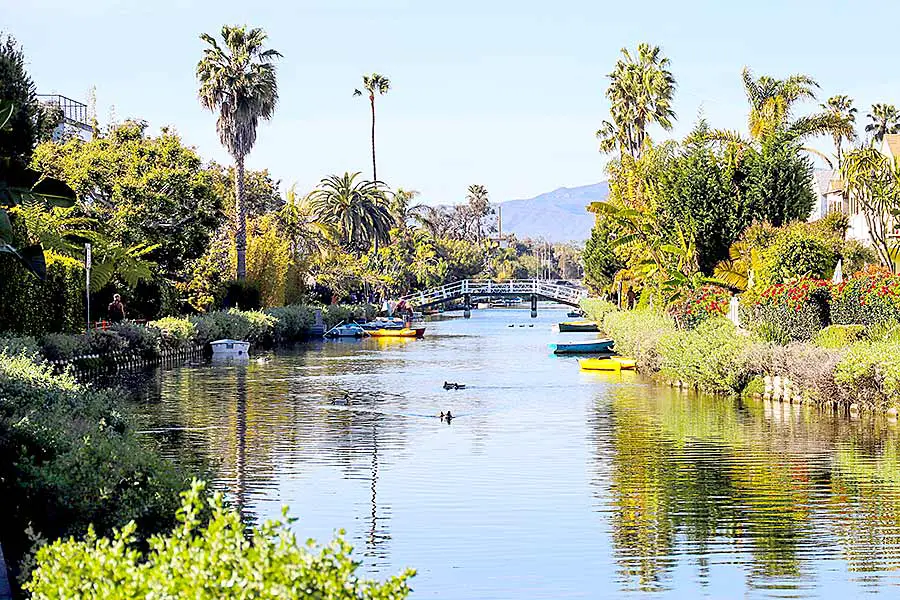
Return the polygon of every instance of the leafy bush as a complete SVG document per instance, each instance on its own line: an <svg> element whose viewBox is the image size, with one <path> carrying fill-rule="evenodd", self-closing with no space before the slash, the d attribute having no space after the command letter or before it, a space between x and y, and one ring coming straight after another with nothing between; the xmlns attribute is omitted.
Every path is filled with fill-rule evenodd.
<svg viewBox="0 0 900 600"><path fill-rule="evenodd" d="M585 314L586 318L597 323L602 323L606 315L617 310L616 304L597 298L583 298L580 303L580 307Z"/></svg>
<svg viewBox="0 0 900 600"><path fill-rule="evenodd" d="M11 355L0 351L0 502L0 510L5 517L0 523L0 541L13 570L31 545L24 531L30 522L33 531L48 539L83 533L91 523L101 532L107 532L132 520L137 523L137 531L142 535L169 527L178 504L178 492L187 487L189 479L134 435L120 409L125 400L118 392L90 390L67 375L52 375L50 366L40 364L25 355Z"/></svg>
<svg viewBox="0 0 900 600"><path fill-rule="evenodd" d="M860 342L853 345L836 367L834 373L834 380L843 393L873 409L882 410L900 404L900 342Z"/></svg>
<svg viewBox="0 0 900 600"><path fill-rule="evenodd" d="M285 342L294 341L306 337L315 322L315 309L304 305L294 305L267 309L265 313L274 318L273 333L274 339L279 342Z"/></svg>
<svg viewBox="0 0 900 600"><path fill-rule="evenodd" d="M811 339L815 334L829 324L828 306L829 290L829 281L812 278L801 278L787 283L772 285L763 290L756 299L749 297L750 304L745 312L751 328L756 329L760 324L769 323L780 329L784 336L795 341Z"/></svg>
<svg viewBox="0 0 900 600"><path fill-rule="evenodd" d="M221 339L235 339L248 341L254 344L265 344L270 343L273 326L275 321L274 317L261 312L253 311L240 311L233 309L226 311L216 311L192 317L191 320L196 329L196 339L198 343L204 344Z"/></svg>
<svg viewBox="0 0 900 600"><path fill-rule="evenodd" d="M661 374L668 379L686 382L700 389L712 392L733 393L741 391L751 377L745 352L751 342L747 336L740 334L731 321L722 317L713 317L702 322L693 330L675 330L660 337L657 349L661 357Z"/></svg>
<svg viewBox="0 0 900 600"><path fill-rule="evenodd" d="M193 342L196 336L196 327L194 323L186 318L170 317L166 317L149 323L148 327L158 330L160 334L161 345L170 348L184 348Z"/></svg>
<svg viewBox="0 0 900 600"><path fill-rule="evenodd" d="M43 282L27 273L15 260L0 260L0 331L37 336L48 333L70 333L84 327L85 320L84 297L84 271L79 261L49 252L46 255L47 277Z"/></svg>
<svg viewBox="0 0 900 600"><path fill-rule="evenodd" d="M844 282L833 286L831 297L831 321L838 324L855 324L872 325L882 322L900 320L900 276L892 274L889 270L878 267L870 266L854 274Z"/></svg>
<svg viewBox="0 0 900 600"><path fill-rule="evenodd" d="M726 290L719 286L708 285L686 291L679 300L669 305L667 312L675 321L680 328L692 329L711 317L716 316L725 316L728 311L731 296Z"/></svg>
<svg viewBox="0 0 900 600"><path fill-rule="evenodd" d="M837 252L817 234L810 231L808 226L803 225L782 230L773 244L763 252L763 268L760 276L766 281L778 283L799 277L823 278L831 275L839 258Z"/></svg>
<svg viewBox="0 0 900 600"><path fill-rule="evenodd" d="M61 540L43 548L37 554L37 567L27 587L34 600L57 599L60 590L87 600L119 598L171 598L188 597L200 600L227 598L281 599L286 598L397 599L406 598L410 591L408 580L416 574L410 569L381 583L359 578L356 574L359 563L352 560L350 546L340 535L324 548L300 541L289 529L293 520L269 521L247 534L238 512L224 508L221 494L215 494L208 503L202 499L203 486L195 483L189 492L184 493L176 527L167 536L153 536L145 553L134 548L134 524L129 525L114 533L113 538L98 538L92 530L83 541ZM213 517L204 525L199 514L210 508Z"/></svg>
<svg viewBox="0 0 900 600"><path fill-rule="evenodd" d="M813 343L819 347L833 349L844 348L862 339L865 332L865 327L861 325L831 325L818 332L813 339Z"/></svg>
<svg viewBox="0 0 900 600"><path fill-rule="evenodd" d="M900 343L900 321L891 320L877 322L866 328L866 338L870 341L888 341Z"/></svg>
<svg viewBox="0 0 900 600"><path fill-rule="evenodd" d="M609 336L615 340L615 349L620 354L631 356L636 359L639 368L646 373L656 373L662 365L657 347L660 339L665 335L674 331L676 327L673 319L659 311L652 309L637 309L629 311L616 311L607 313L603 321L603 329Z"/></svg>
<svg viewBox="0 0 900 600"><path fill-rule="evenodd" d="M86 335L48 334L40 338L41 351L45 358L52 361L61 360L68 360L74 357L90 353L91 349L89 340Z"/></svg>
<svg viewBox="0 0 900 600"><path fill-rule="evenodd" d="M26 354L30 357L35 357L41 353L41 346L37 339L30 337L20 337L18 338L0 338L0 351L6 351L7 354L12 355Z"/></svg>

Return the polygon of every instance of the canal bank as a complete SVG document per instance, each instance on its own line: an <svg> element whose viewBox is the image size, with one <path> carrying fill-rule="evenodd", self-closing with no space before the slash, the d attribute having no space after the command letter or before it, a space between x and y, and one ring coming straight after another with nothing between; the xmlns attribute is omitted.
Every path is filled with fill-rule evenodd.
<svg viewBox="0 0 900 600"><path fill-rule="evenodd" d="M411 565L420 573L413 581L414 597L528 598L708 595L714 597L822 596L824 590L854 596L872 590L888 593L899 583L893 566L900 561L900 484L890 473L900 459L898 432L882 420L853 421L784 404L752 402L661 387L634 373L604 374L580 372L576 358L554 357L547 344L593 337L589 334L560 335L552 330L566 311L542 309L534 321L527 310L476 310L470 319L432 320L425 340L314 342L274 354L268 362L236 366L205 365L157 372L141 384L142 435L163 442L168 455L185 462L203 455L218 464L215 485L227 493L253 521L275 516L288 505L301 535L327 540L335 528L344 527L366 574L385 575ZM465 390L443 390L444 380L466 384ZM449 425L436 417L449 408L456 417Z"/></svg>

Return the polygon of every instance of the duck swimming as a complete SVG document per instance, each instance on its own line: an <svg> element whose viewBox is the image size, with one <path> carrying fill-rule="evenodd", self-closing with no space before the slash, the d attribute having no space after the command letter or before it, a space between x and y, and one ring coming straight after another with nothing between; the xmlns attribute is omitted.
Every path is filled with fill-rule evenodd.
<svg viewBox="0 0 900 600"><path fill-rule="evenodd" d="M463 384L444 381L443 388L446 390L457 390L464 389L467 387Z"/></svg>

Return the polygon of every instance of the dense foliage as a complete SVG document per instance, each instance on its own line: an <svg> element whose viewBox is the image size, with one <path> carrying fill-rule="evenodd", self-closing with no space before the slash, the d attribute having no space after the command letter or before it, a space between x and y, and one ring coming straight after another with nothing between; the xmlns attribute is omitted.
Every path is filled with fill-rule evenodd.
<svg viewBox="0 0 900 600"><path fill-rule="evenodd" d="M849 279L833 287L831 294L831 321L837 324L855 324L871 325L900 320L900 275L894 275L888 270L875 267L870 267L853 274Z"/></svg>
<svg viewBox="0 0 900 600"><path fill-rule="evenodd" d="M707 285L702 287L690 290L667 307L667 312L681 328L692 329L712 316L723 316L727 314L731 295L720 286Z"/></svg>
<svg viewBox="0 0 900 600"><path fill-rule="evenodd" d="M26 354L11 355L0 349L0 460L0 504L6 517L0 525L0 540L11 568L16 571L32 544L25 532L27 527L44 539L80 534L91 524L104 535L132 520L136 523L136 532L141 536L168 528L172 523L178 503L178 493L188 485L189 478L160 457L144 440L138 441L123 410L123 399L117 392L96 391L77 383L68 375L52 375L49 367L37 362Z"/></svg>
<svg viewBox="0 0 900 600"><path fill-rule="evenodd" d="M82 542L72 539L60 540L39 550L36 557L37 568L27 586L34 600L58 598L59 590L86 600L157 597L170 598L190 597L199 600L250 598L268 599L295 598L316 598L386 600L406 598L410 591L408 580L416 574L410 568L382 583L361 578L356 574L359 564L351 558L352 547L339 535L327 546L317 547L313 542L300 540L289 527L296 520L271 521L247 531L237 511L226 509L220 494L204 499L204 486L195 482L191 489L184 493L177 524L168 534L155 536L149 540L149 549L144 551L135 546L135 523L124 526L109 537L98 537L92 529ZM212 512L208 522L201 515Z"/></svg>

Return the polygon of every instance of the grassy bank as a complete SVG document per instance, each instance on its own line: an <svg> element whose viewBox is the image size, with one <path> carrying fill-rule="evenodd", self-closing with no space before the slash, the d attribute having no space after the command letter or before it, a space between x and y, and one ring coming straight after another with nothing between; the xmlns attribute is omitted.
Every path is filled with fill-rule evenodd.
<svg viewBox="0 0 900 600"><path fill-rule="evenodd" d="M900 408L900 328L882 322L868 326L831 326L819 331L811 341L779 343L767 340L760 334L738 329L727 319L717 316L706 318L690 329L677 327L674 319L659 310L649 309L618 311L611 304L589 298L581 305L588 317L602 324L602 329L615 340L618 353L635 357L640 371L667 383L679 382L686 386L714 393L733 394L761 392L763 376L788 376L800 390L800 400L833 408L885 411Z"/></svg>
<svg viewBox="0 0 900 600"><path fill-rule="evenodd" d="M333 305L327 306L293 305L257 311L227 310L183 317L168 317L142 325L123 323L111 325L107 330L99 330L86 334L48 334L37 338L25 337L0 339L0 349L7 348L10 353L16 354L23 351L52 361L67 360L86 355L107 355L118 352L127 352L149 359L159 357L165 350L205 345L217 339L229 338L245 340L257 347L266 347L307 339L315 322L315 310L322 310L326 329L344 321L374 317L377 308L372 305Z"/></svg>

